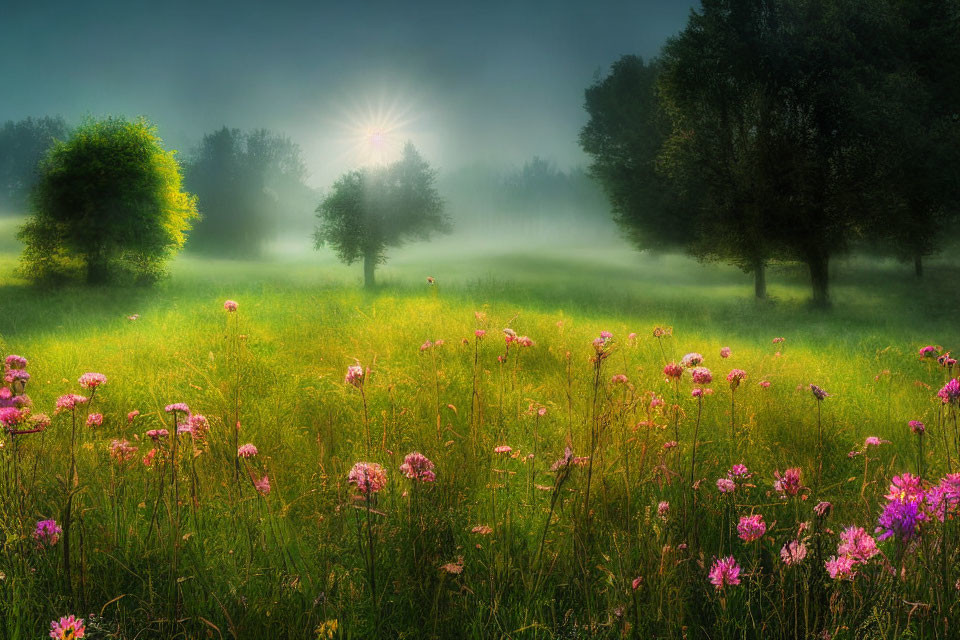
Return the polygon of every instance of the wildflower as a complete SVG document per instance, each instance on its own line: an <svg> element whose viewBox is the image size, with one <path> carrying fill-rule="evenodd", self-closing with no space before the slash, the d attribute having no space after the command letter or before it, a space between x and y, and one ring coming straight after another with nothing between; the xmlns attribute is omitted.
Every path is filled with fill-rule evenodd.
<svg viewBox="0 0 960 640"><path fill-rule="evenodd" d="M400 467L400 471L408 478L422 482L432 482L435 480L434 463L421 453L417 452L413 452L405 456L403 464Z"/></svg>
<svg viewBox="0 0 960 640"><path fill-rule="evenodd" d="M144 466L151 467L158 450L155 448L153 448L144 456L143 461Z"/></svg>
<svg viewBox="0 0 960 640"><path fill-rule="evenodd" d="M773 344L781 344L785 342L785 338L783 337L775 337L772 341Z"/></svg>
<svg viewBox="0 0 960 640"><path fill-rule="evenodd" d="M633 579L631 583L631 586L633 590L637 590L641 585L643 580L643 578L639 576Z"/></svg>
<svg viewBox="0 0 960 640"><path fill-rule="evenodd" d="M138 410L132 410L134 411L130 411L127 415L127 418L128 424L132 423L135 418L140 415L140 411Z"/></svg>
<svg viewBox="0 0 960 640"><path fill-rule="evenodd" d="M628 379L625 374L615 374L611 379L611 384L628 384Z"/></svg>
<svg viewBox="0 0 960 640"><path fill-rule="evenodd" d="M628 340L631 344L636 342L637 338L637 334L634 332L632 332L628 334Z"/></svg>
<svg viewBox="0 0 960 640"><path fill-rule="evenodd" d="M128 321L132 322L136 321L140 318L140 314L133 314L129 316L127 316Z"/></svg>
<svg viewBox="0 0 960 640"><path fill-rule="evenodd" d="M759 386L763 388L769 388L771 384L770 381L764 380L758 383Z"/></svg>
<svg viewBox="0 0 960 640"><path fill-rule="evenodd" d="M30 380L30 374L24 370L20 369L11 369L6 371L4 377L4 381L8 383L20 382L25 383Z"/></svg>
<svg viewBox="0 0 960 640"><path fill-rule="evenodd" d="M668 517L670 509L670 503L667 501L659 501L657 508L657 514L662 520L666 521Z"/></svg>
<svg viewBox="0 0 960 640"><path fill-rule="evenodd" d="M270 480L268 475L264 474L260 479L254 481L254 487L260 494L265 496L269 494L271 490Z"/></svg>
<svg viewBox="0 0 960 640"><path fill-rule="evenodd" d="M38 430L43 430L50 426L51 420L47 414L43 413L37 413L29 416L28 421L31 427Z"/></svg>
<svg viewBox="0 0 960 640"><path fill-rule="evenodd" d="M782 498L789 496L794 496L798 494L802 488L801 481L802 470L799 468L788 468L781 477L780 471L775 471L775 480L774 487L777 492L780 493Z"/></svg>
<svg viewBox="0 0 960 640"><path fill-rule="evenodd" d="M428 350L433 347L433 343L429 340L428 340L420 346L419 349L422 352Z"/></svg>
<svg viewBox="0 0 960 640"><path fill-rule="evenodd" d="M115 459L118 463L123 464L129 462L135 457L139 447L132 446L127 440L120 440L114 439L110 445L110 456Z"/></svg>
<svg viewBox="0 0 960 640"><path fill-rule="evenodd" d="M148 430L145 435L155 441L158 441L159 439L168 437L169 433L167 429L163 428L159 429Z"/></svg>
<svg viewBox="0 0 960 640"><path fill-rule="evenodd" d="M189 414L190 410L187 404L180 402L182 403L175 403L165 406L165 412L170 413L181 412L185 414Z"/></svg>
<svg viewBox="0 0 960 640"><path fill-rule="evenodd" d="M52 546L57 543L62 532L61 527L52 519L47 520L42 520L37 522L33 535L34 540L41 546Z"/></svg>
<svg viewBox="0 0 960 640"><path fill-rule="evenodd" d="M886 496L887 500L896 500L903 501L920 499L924 496L923 483L922 479L907 472L893 477Z"/></svg>
<svg viewBox="0 0 960 640"><path fill-rule="evenodd" d="M766 532L766 525L761 514L754 514L741 517L737 526L738 535L743 541L748 543L760 539Z"/></svg>
<svg viewBox="0 0 960 640"><path fill-rule="evenodd" d="M937 395L941 398L943 404L948 404L952 403L957 404L960 397L960 380L953 378L939 390Z"/></svg>
<svg viewBox="0 0 960 640"><path fill-rule="evenodd" d="M662 397L657 396L654 392L650 392L650 396L651 398L649 406L652 409L665 405L665 402Z"/></svg>
<svg viewBox="0 0 960 640"><path fill-rule="evenodd" d="M498 454L509 453L513 450L509 445L501 445L494 448L494 452Z"/></svg>
<svg viewBox="0 0 960 640"><path fill-rule="evenodd" d="M459 556L456 562L447 563L441 566L441 569L449 574L454 575L458 575L462 573L464 568L463 561L463 557Z"/></svg>
<svg viewBox="0 0 960 640"><path fill-rule="evenodd" d="M477 525L472 528L471 532L476 534L483 535L487 535L492 534L493 530L490 526L486 525Z"/></svg>
<svg viewBox="0 0 960 640"><path fill-rule="evenodd" d="M793 540L785 544L780 551L782 561L788 566L794 566L800 564L805 558L807 554L807 548L804 543L797 540Z"/></svg>
<svg viewBox="0 0 960 640"><path fill-rule="evenodd" d="M366 373L358 361L356 364L348 366L345 378L345 383L350 384L358 388L362 386Z"/></svg>
<svg viewBox="0 0 960 640"><path fill-rule="evenodd" d="M852 580L856 574L856 564L851 557L840 555L842 556L831 556L825 563L825 567L832 579L837 580Z"/></svg>
<svg viewBox="0 0 960 640"><path fill-rule="evenodd" d="M723 589L727 585L735 586L740 584L739 576L740 572L740 568L733 556L729 556L723 559L715 559L708 575L711 583L719 590Z"/></svg>
<svg viewBox="0 0 960 640"><path fill-rule="evenodd" d="M908 424L912 432L918 435L923 435L925 431L925 426L923 422L915 420L911 420Z"/></svg>
<svg viewBox="0 0 960 640"><path fill-rule="evenodd" d="M9 428L16 426L22 420L23 416L20 410L14 407L4 407L0 409L0 424Z"/></svg>
<svg viewBox="0 0 960 640"><path fill-rule="evenodd" d="M692 369L691 373L693 380L696 384L709 384L712 380L712 375L709 369L699 366Z"/></svg>
<svg viewBox="0 0 960 640"><path fill-rule="evenodd" d="M202 439L209 429L209 423L206 417L200 414L191 414L188 418L185 427L195 439Z"/></svg>
<svg viewBox="0 0 960 640"><path fill-rule="evenodd" d="M78 640L85 637L85 631L84 620L76 618L73 614L51 622L51 629L48 637L58 640Z"/></svg>
<svg viewBox="0 0 960 640"><path fill-rule="evenodd" d="M369 495L377 493L385 487L387 481L386 472L381 465L376 463L358 462L352 468L348 475L348 482L354 484L362 494Z"/></svg>
<svg viewBox="0 0 960 640"><path fill-rule="evenodd" d="M508 345L516 340L518 336L517 336L516 332L509 328L504 328L503 331L505 343Z"/></svg>
<svg viewBox="0 0 960 640"><path fill-rule="evenodd" d="M820 501L813 509L817 516L821 518L827 517L832 509L832 503L825 501Z"/></svg>
<svg viewBox="0 0 960 640"><path fill-rule="evenodd" d="M720 350L720 354L721 358L729 358L731 354L731 350L730 347L722 347Z"/></svg>
<svg viewBox="0 0 960 640"><path fill-rule="evenodd" d="M230 312L236 312L238 309L238 302L231 300L226 300L223 305L225 311Z"/></svg>
<svg viewBox="0 0 960 640"><path fill-rule="evenodd" d="M22 370L27 368L28 364L27 359L18 355L13 354L6 356L5 361L6 368L11 369L17 369Z"/></svg>
<svg viewBox="0 0 960 640"><path fill-rule="evenodd" d="M939 521L943 522L947 516L955 516L960 505L960 474L948 474L936 485L930 488L925 497L928 506Z"/></svg>
<svg viewBox="0 0 960 640"><path fill-rule="evenodd" d="M669 378L679 379L682 375L683 371L683 367L679 364L675 363L670 363L665 366L663 371L665 375Z"/></svg>
<svg viewBox="0 0 960 640"><path fill-rule="evenodd" d="M812 393L817 401L821 401L830 395L824 390L820 387L814 384L810 384L809 387Z"/></svg>
<svg viewBox="0 0 960 640"><path fill-rule="evenodd" d="M535 344L533 340L527 336L521 336L516 339L516 341L520 347L531 347Z"/></svg>
<svg viewBox="0 0 960 640"><path fill-rule="evenodd" d="M734 492L736 488L736 484L732 479L726 478L719 478L716 483L718 490L722 493L730 493Z"/></svg>
<svg viewBox="0 0 960 640"><path fill-rule="evenodd" d="M753 476L752 474L744 464L738 463L732 466L728 473L727 477L731 479L747 479Z"/></svg>
<svg viewBox="0 0 960 640"><path fill-rule="evenodd" d="M87 416L86 425L88 427L101 426L103 421L103 415L100 413L92 413Z"/></svg>
<svg viewBox="0 0 960 640"><path fill-rule="evenodd" d="M93 390L107 382L106 376L102 374L93 372L88 372L80 376L78 382L81 387L89 390Z"/></svg>
<svg viewBox="0 0 960 640"><path fill-rule="evenodd" d="M928 358L932 358L941 351L941 347L930 345L920 348L918 354L921 359Z"/></svg>
<svg viewBox="0 0 960 640"><path fill-rule="evenodd" d="M681 363L684 368L691 368L699 366L703 361L703 357L700 353L692 352L683 356Z"/></svg>
<svg viewBox="0 0 960 640"><path fill-rule="evenodd" d="M910 540L917 534L920 523L928 518L921 510L922 502L915 500L893 500L888 502L878 519L878 526L875 532L879 534L877 539L882 541L894 536L901 540Z"/></svg>
<svg viewBox="0 0 960 640"><path fill-rule="evenodd" d="M672 335L672 327L662 327L656 326L653 331L653 337L658 338Z"/></svg>
<svg viewBox="0 0 960 640"><path fill-rule="evenodd" d="M86 403L89 398L75 394L66 394L57 398L56 403L55 414L58 414L63 411L71 411L75 409L76 405Z"/></svg>
<svg viewBox="0 0 960 640"><path fill-rule="evenodd" d="M739 385L741 381L745 379L747 375L746 372L740 369L733 369L728 373L727 377L727 381L729 382L732 389L736 389Z"/></svg>
<svg viewBox="0 0 960 640"><path fill-rule="evenodd" d="M482 339L486 336L486 331L482 329L476 329L474 333L476 338L478 339Z"/></svg>
<svg viewBox="0 0 960 640"><path fill-rule="evenodd" d="M431 285L435 284L435 279L431 276L427 276L426 280L429 285Z"/></svg>
<svg viewBox="0 0 960 640"><path fill-rule="evenodd" d="M664 442L663 447L664 450L668 450L678 446L678 445L677 441L673 441Z"/></svg>
<svg viewBox="0 0 960 640"><path fill-rule="evenodd" d="M241 458L250 458L254 457L258 454L258 450L255 445L251 443L247 443L238 447L237 455Z"/></svg>
<svg viewBox="0 0 960 640"><path fill-rule="evenodd" d="M838 554L851 557L854 561L863 563L868 561L879 552L875 541L862 527L850 526L845 529L841 534L841 542L838 548Z"/></svg>
<svg viewBox="0 0 960 640"><path fill-rule="evenodd" d="M870 436L865 439L865 443L864 445L865 449L870 446L879 446L882 444L888 444L891 442L884 440L882 440L878 437L874 436Z"/></svg>

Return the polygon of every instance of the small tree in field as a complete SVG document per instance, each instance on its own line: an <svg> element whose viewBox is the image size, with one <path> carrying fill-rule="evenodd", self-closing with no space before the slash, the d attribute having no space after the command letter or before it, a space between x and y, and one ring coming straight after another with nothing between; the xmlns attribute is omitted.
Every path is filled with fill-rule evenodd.
<svg viewBox="0 0 960 640"><path fill-rule="evenodd" d="M180 168L172 151L165 150L154 126L142 118L132 122L122 118L108 118L103 120L86 122L66 141L55 144L41 163L39 180L32 194L33 214L18 235L26 246L21 260L23 274L35 280L73 272L84 273L88 283L103 283L123 273L133 274L139 281L151 281L162 275L164 262L183 246L191 220L197 216L195 198L182 190Z"/></svg>
<svg viewBox="0 0 960 640"><path fill-rule="evenodd" d="M386 248L400 246L411 239L428 239L433 232L449 233L451 225L444 211L444 204L435 187L435 172L409 142L404 148L402 158L396 162L386 166L365 168L348 172L339 178L317 209L317 216L320 221L314 235L317 249L329 244L334 248L340 260L348 265L363 260L365 287L373 287L376 265L386 262Z"/></svg>

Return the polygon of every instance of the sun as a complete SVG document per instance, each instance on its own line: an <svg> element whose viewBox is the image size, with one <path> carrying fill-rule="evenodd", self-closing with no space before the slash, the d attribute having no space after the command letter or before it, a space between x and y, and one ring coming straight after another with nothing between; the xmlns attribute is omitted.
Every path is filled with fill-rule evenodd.
<svg viewBox="0 0 960 640"><path fill-rule="evenodd" d="M412 135L411 127L416 120L415 111L412 104L396 96L389 97L382 95L375 99L368 99L343 109L338 128L341 132L342 146L348 156L347 161L354 166L366 166L386 164L399 158L403 145Z"/></svg>

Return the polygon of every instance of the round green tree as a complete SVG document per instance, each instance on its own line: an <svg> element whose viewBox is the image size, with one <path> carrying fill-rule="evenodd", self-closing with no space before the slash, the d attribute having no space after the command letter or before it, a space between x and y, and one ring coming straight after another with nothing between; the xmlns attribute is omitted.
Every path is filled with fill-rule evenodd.
<svg viewBox="0 0 960 640"><path fill-rule="evenodd" d="M153 125L143 118L132 121L112 117L101 120L89 120L76 129L68 140L55 143L41 163L39 179L32 193L32 215L18 235L25 245L20 271L28 278L38 280L67 275L84 275L88 283L103 283L124 276L132 276L139 282L153 281L162 275L165 261L183 247L192 219L197 217L195 198L182 189L181 169L173 152L165 149Z"/></svg>

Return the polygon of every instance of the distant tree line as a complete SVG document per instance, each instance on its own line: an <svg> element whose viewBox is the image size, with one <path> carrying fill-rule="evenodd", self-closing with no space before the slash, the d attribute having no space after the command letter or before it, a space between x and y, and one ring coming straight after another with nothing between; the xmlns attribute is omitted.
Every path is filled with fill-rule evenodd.
<svg viewBox="0 0 960 640"><path fill-rule="evenodd" d="M39 177L40 162L57 140L65 140L71 131L62 117L54 117L28 118L18 121L7 121L0 128L0 213L19 214L28 210L30 194Z"/></svg>
<svg viewBox="0 0 960 640"><path fill-rule="evenodd" d="M614 64L609 74L586 90L586 108L590 117L580 136L581 145L592 158L591 173L604 187L619 225L639 249L672 247L702 259L726 261L754 275L757 298L766 296L765 270L770 261L799 261L809 269L814 303L829 303L829 267L831 258L859 244L914 262L917 276L922 275L923 258L939 251L958 216L960 182L960 2L954 0L703 0L701 9L693 11L685 29L666 43L659 57L649 62L627 55Z"/></svg>

